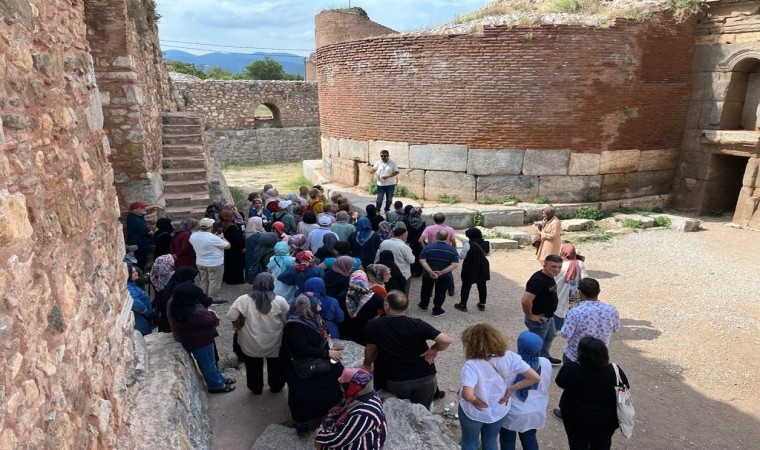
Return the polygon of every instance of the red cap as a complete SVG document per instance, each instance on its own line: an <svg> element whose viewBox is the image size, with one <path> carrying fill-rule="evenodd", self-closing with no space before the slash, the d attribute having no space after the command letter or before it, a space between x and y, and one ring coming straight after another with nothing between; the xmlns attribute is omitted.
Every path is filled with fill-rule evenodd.
<svg viewBox="0 0 760 450"><path fill-rule="evenodd" d="M131 210L142 209L147 208L149 205L143 202L137 201L139 202L134 202L129 205L129 209Z"/></svg>

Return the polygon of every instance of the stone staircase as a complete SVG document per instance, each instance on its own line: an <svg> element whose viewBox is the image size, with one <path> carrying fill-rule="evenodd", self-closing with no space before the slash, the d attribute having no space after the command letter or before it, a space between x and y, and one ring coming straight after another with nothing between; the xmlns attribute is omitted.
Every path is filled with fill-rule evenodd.
<svg viewBox="0 0 760 450"><path fill-rule="evenodd" d="M164 190L163 198L166 204L166 212L176 224L188 216L197 219L203 218L206 207L211 203L208 183L209 177L209 157L204 132L205 122L203 117L197 114L182 112L163 113L163 138L162 155Z"/></svg>

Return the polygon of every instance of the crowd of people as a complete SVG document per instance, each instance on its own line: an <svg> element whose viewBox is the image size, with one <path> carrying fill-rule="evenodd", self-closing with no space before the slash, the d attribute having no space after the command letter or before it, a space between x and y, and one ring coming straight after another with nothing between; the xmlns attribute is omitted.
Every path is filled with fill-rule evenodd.
<svg viewBox="0 0 760 450"><path fill-rule="evenodd" d="M455 270L461 267L460 295L454 309L467 314L469 295L474 284L478 290L478 311L487 309L491 246L477 227L466 230L467 242L458 250L454 229L446 224L445 214L435 213L432 224L424 223L421 208L395 201L391 206L392 191L382 190L387 199L385 214L379 213L380 205L368 205L363 215L355 212L346 198L336 193L327 198L320 186L299 188L299 192L282 195L270 184L251 194L247 220L232 204L213 203L202 220L184 219L175 230L169 220L160 219L154 234L143 218L152 206L139 202L130 205L127 230L129 272L127 287L134 300L135 328L142 333L171 332L196 361L211 394L234 391L236 381L219 372L215 338L221 320L210 306L230 301L220 297L220 284L251 284L250 292L235 299L226 315L236 329L232 348L246 368L246 387L255 395L261 395L266 385L273 394L287 386L287 402L299 436L314 435L317 448L354 449L382 448L388 428L376 390L381 389L429 408L434 400L443 396L436 379L436 357L450 346L454 339L427 322L407 315L412 278L421 277L418 311L428 311L432 297L432 316L443 316L446 297L455 295ZM524 449L538 449L537 432L546 421L552 366L562 365L555 382L565 390L553 415L564 422L570 449L608 448L616 425L614 388L616 380L607 349L612 334L620 328L618 310L598 300L599 282L587 277L583 259L571 244L561 245L558 220L548 207L539 228L538 259L542 268L529 278L521 300L527 330L517 337L516 353L508 350L507 337L495 326L482 322L469 327L461 335L465 358L458 397L463 449L513 449L518 436ZM343 368L343 348L335 339L350 340L366 347L361 368ZM151 240L156 245L149 277L153 300L137 283L146 267ZM552 342L557 332L567 340L561 360L550 356ZM378 172L396 176L392 167Z"/></svg>

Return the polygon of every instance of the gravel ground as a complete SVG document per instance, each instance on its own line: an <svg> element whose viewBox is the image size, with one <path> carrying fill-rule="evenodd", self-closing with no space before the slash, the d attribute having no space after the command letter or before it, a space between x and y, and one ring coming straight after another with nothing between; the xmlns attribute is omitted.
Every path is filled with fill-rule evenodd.
<svg viewBox="0 0 760 450"><path fill-rule="evenodd" d="M637 417L635 435L628 441L618 433L614 439L614 448L647 449L680 448L754 448L760 440L760 397L758 393L760 361L752 352L758 348L760 271L760 233L726 227L720 222L705 222L702 231L691 233L651 230L620 236L608 242L582 244L578 250L585 255L589 274L600 281L602 289L601 299L617 306L621 313L622 329L611 341L611 358L625 370L631 383ZM463 359L460 334L465 327L481 321L490 321L504 330L512 342L524 328L519 301L525 282L538 266L530 249L497 252L491 257L492 271L487 312L475 310L476 293L471 294L472 311L463 314L452 307L458 297L446 300L447 315L435 318L412 307L409 315L420 317L455 338L455 343L438 357L439 386L447 392L446 398L434 405L434 412L442 413L445 405L454 401ZM222 402L240 401L247 395L243 384L233 397L222 396L212 397L212 422L216 436L235 431L240 448L249 448L265 424L281 421L281 413L272 415L254 408L236 413L224 408ZM562 424L549 415L546 426L538 435L542 448L567 448ZM224 319L218 341L223 361L232 366L231 327ZM247 291L247 285L222 287L223 297L232 300ZM553 356L560 358L564 341L558 337L553 346ZM419 297L420 280L414 279L411 298L413 305ZM550 408L557 405L561 391L553 385ZM214 437L214 448L230 448L218 440ZM221 317L230 306L222 305L217 309ZM457 420L445 419L452 428L458 428ZM236 423L249 424L236 430Z"/></svg>

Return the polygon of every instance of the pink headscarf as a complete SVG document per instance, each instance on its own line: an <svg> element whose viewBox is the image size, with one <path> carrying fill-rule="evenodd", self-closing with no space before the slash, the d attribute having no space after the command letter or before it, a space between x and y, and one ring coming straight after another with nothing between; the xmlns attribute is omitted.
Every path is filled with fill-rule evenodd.
<svg viewBox="0 0 760 450"><path fill-rule="evenodd" d="M569 243L566 243L561 246L561 251L560 256L565 260L571 261L564 279L565 283L575 279L580 269L579 261L582 261L586 258L576 253L576 250L573 244Z"/></svg>

